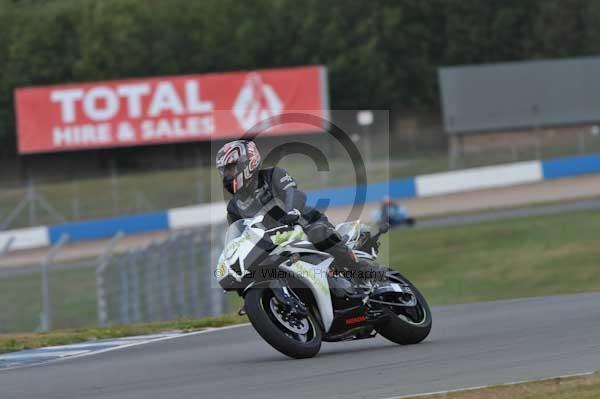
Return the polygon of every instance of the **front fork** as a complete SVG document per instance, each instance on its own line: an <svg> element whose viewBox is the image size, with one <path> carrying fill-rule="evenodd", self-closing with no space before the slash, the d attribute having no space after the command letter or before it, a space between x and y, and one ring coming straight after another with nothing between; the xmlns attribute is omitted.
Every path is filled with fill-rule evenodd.
<svg viewBox="0 0 600 399"><path fill-rule="evenodd" d="M305 305L296 295L292 290L288 288L284 281L280 280L273 280L269 282L269 287L272 291L276 299L284 308L287 312L295 314L304 317L308 315L309 311Z"/></svg>

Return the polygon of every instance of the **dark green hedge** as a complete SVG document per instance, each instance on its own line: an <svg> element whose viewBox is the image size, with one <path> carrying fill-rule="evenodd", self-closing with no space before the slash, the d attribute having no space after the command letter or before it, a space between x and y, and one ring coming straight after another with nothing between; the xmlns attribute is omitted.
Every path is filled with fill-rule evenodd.
<svg viewBox="0 0 600 399"><path fill-rule="evenodd" d="M437 66L593 54L600 48L600 2L576 0L345 0L36 0L23 1L0 0L0 140L14 149L13 88L21 86L169 74L196 73L310 64L327 64L330 75L331 103L334 108L437 109Z"/></svg>

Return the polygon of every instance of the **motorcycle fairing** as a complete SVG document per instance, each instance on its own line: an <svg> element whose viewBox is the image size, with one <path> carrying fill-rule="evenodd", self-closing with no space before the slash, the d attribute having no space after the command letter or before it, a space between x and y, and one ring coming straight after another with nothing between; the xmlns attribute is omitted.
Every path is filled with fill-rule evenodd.
<svg viewBox="0 0 600 399"><path fill-rule="evenodd" d="M315 299L323 324L325 332L330 330L333 320L333 309L329 284L328 279L328 273L329 267L333 261L333 257L329 257L317 264L313 264L300 260L293 263L285 262L278 266L285 271L291 273L300 280L304 282L310 289Z"/></svg>

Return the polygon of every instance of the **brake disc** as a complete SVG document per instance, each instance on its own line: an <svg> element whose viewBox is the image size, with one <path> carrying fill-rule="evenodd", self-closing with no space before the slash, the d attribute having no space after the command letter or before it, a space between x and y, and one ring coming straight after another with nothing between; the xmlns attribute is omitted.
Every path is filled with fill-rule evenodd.
<svg viewBox="0 0 600 399"><path fill-rule="evenodd" d="M293 313L284 311L283 306L281 306L274 296L270 301L270 308L273 314L278 321L280 323L289 330L297 334L303 335L308 333L309 328L309 324L307 318L303 318L301 319L294 315Z"/></svg>

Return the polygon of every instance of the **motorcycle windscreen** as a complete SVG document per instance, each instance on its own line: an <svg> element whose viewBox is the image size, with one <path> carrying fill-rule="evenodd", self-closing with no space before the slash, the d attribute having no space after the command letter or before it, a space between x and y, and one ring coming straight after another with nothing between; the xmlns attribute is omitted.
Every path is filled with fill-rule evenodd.
<svg viewBox="0 0 600 399"><path fill-rule="evenodd" d="M255 245L249 252L245 258L244 261L245 268L250 271L256 270L259 264L268 257L271 251L276 247L268 234L265 234L262 238L258 239L255 243Z"/></svg>
<svg viewBox="0 0 600 399"><path fill-rule="evenodd" d="M279 222L287 213L279 206L276 203L272 202L270 204L271 206L266 211L264 215L263 224L267 229L283 225Z"/></svg>
<svg viewBox="0 0 600 399"><path fill-rule="evenodd" d="M239 219L230 225L227 230L225 238L225 242L228 243L232 242L232 241L241 236L246 227L244 223L246 219Z"/></svg>

